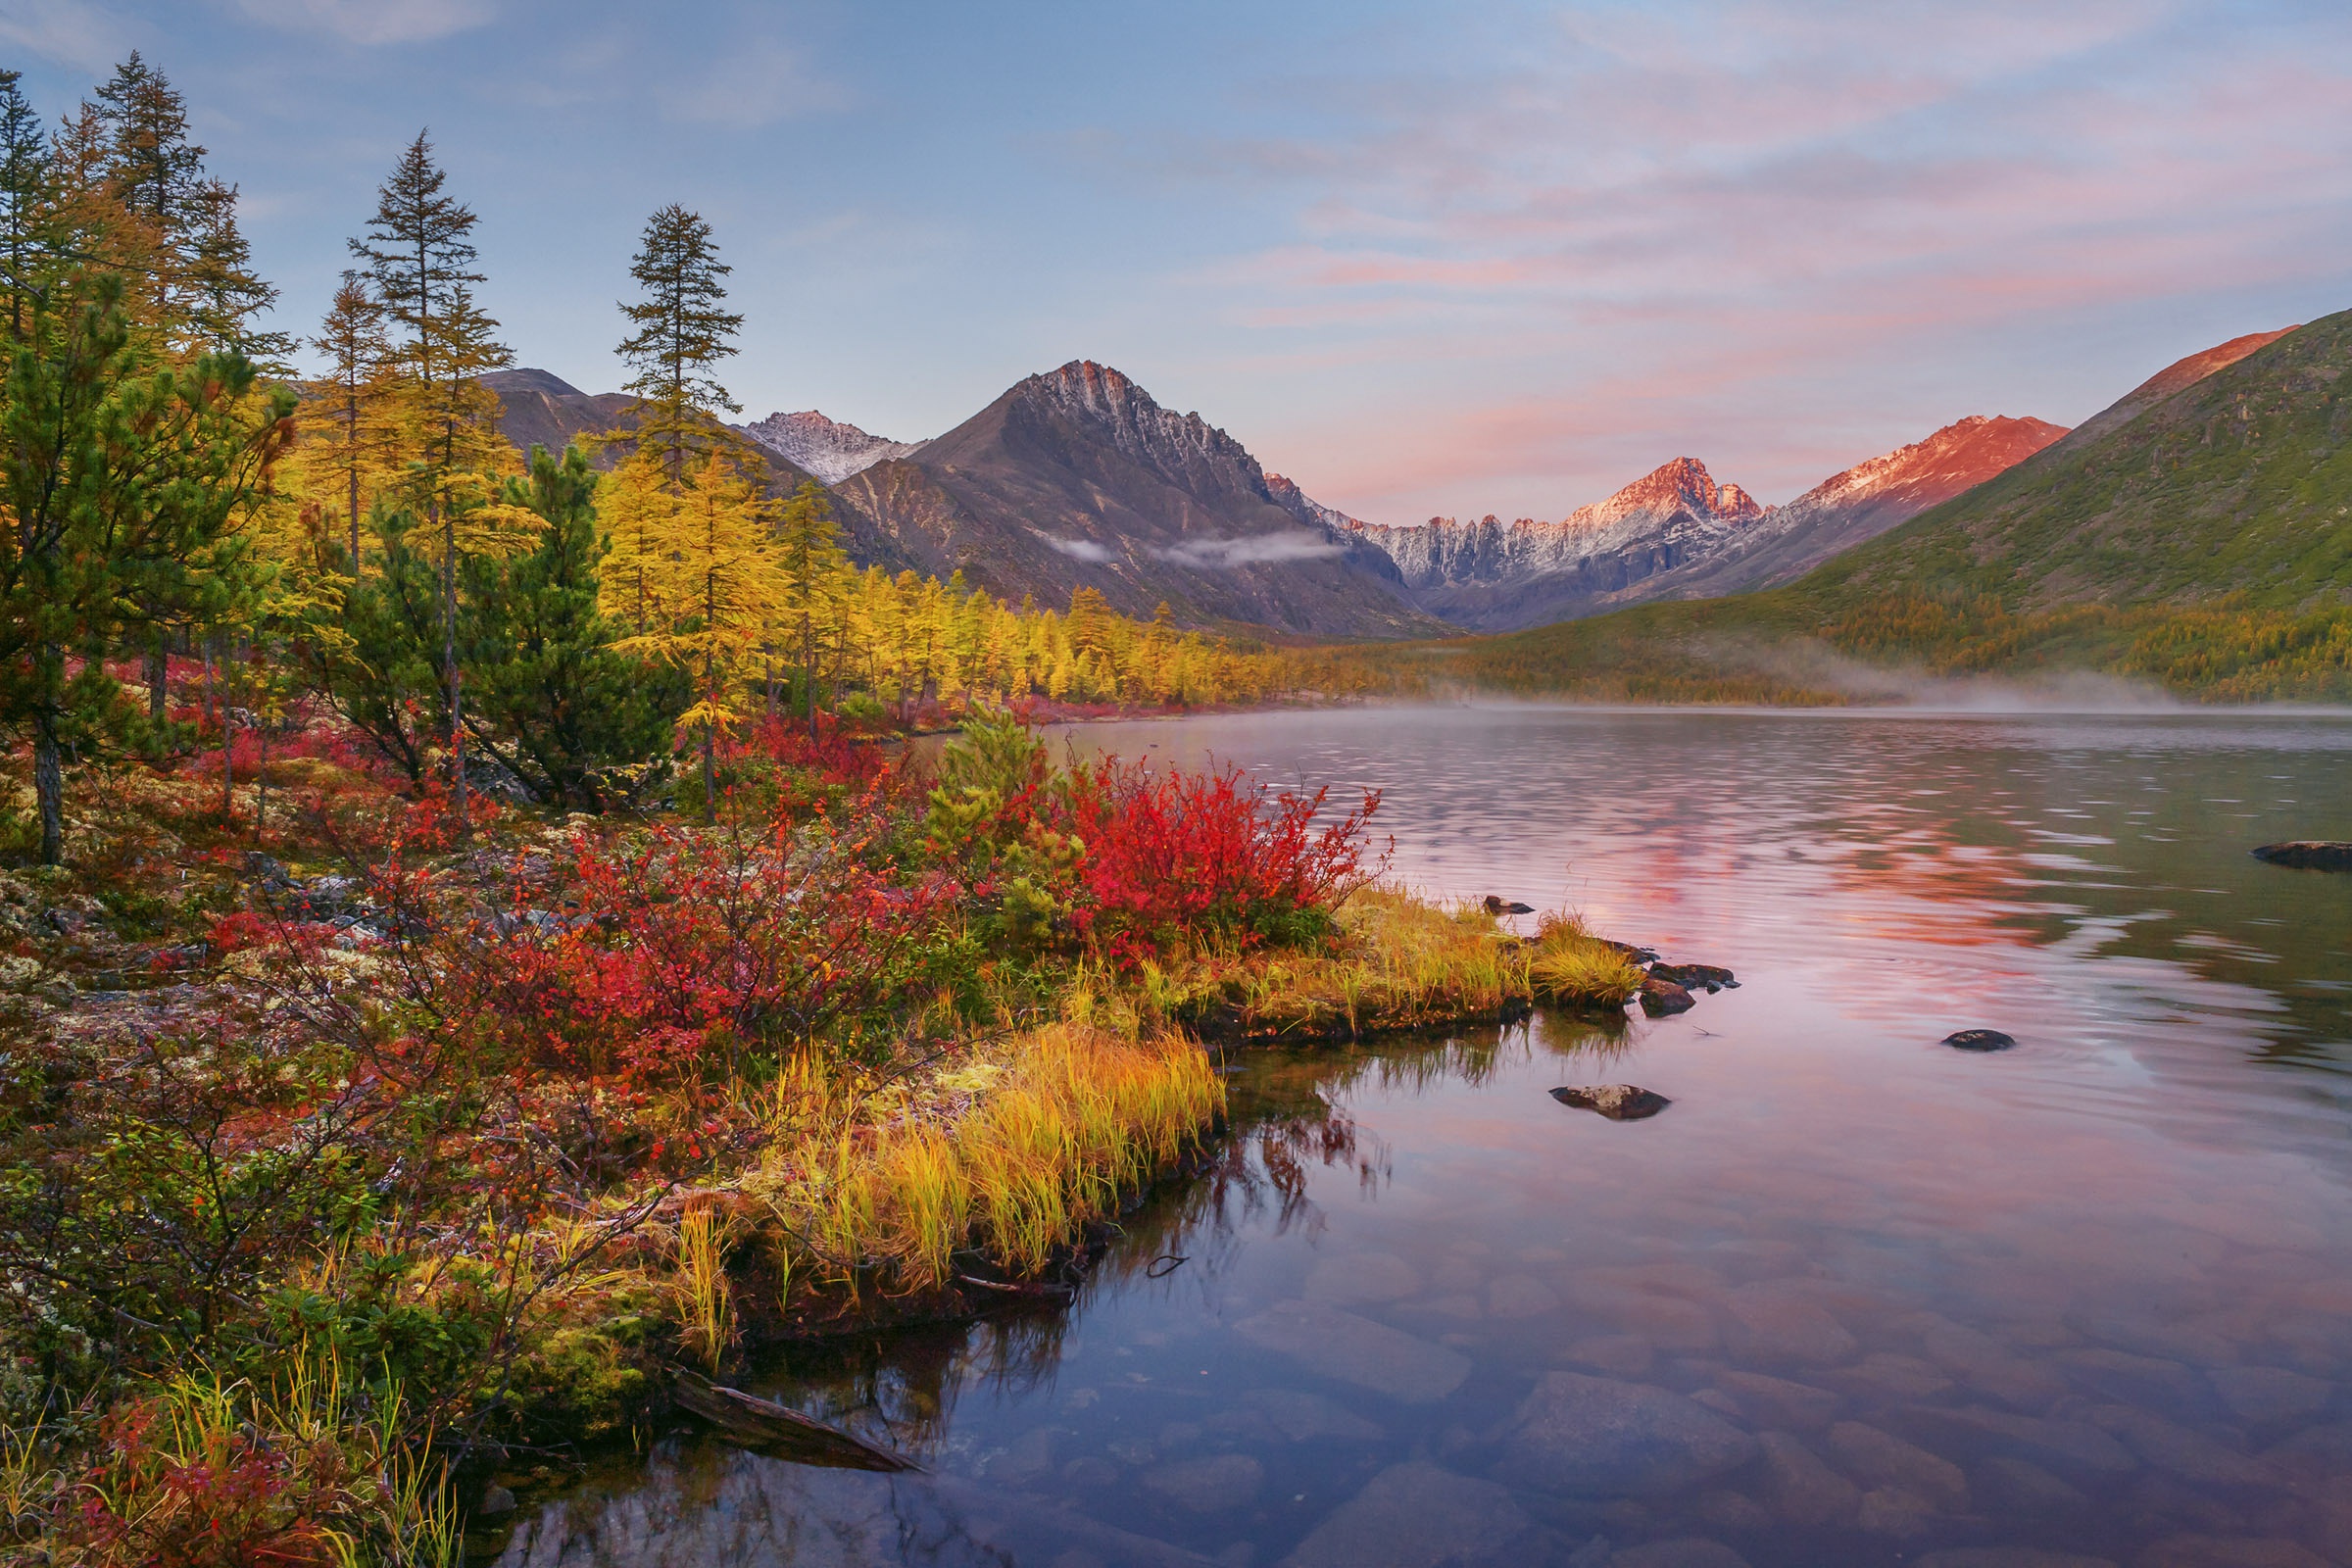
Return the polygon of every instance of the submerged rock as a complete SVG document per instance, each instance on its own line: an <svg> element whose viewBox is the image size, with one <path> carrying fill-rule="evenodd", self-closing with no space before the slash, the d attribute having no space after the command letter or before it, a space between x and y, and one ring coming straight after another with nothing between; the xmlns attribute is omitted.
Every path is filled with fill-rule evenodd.
<svg viewBox="0 0 2352 1568"><path fill-rule="evenodd" d="M1472 1363L1458 1352L1364 1318L1307 1300L1285 1301L1236 1325L1235 1333L1255 1347L1294 1358L1310 1371L1408 1402L1433 1402L1450 1396L1466 1377Z"/></svg>
<svg viewBox="0 0 2352 1568"><path fill-rule="evenodd" d="M1724 988L1737 988L1739 983L1730 969L1704 964L1669 964L1661 962L1652 965L1648 973L1663 980L1688 989L1703 989L1712 994Z"/></svg>
<svg viewBox="0 0 2352 1568"><path fill-rule="evenodd" d="M1332 1512L1285 1560L1286 1568L1358 1568L1375 1563L1403 1568L1439 1568L1439 1564L1507 1562L1532 1532L1532 1522L1502 1486L1455 1474L1424 1462L1409 1462L1380 1472L1354 1497Z"/></svg>
<svg viewBox="0 0 2352 1568"><path fill-rule="evenodd" d="M1522 1405L1496 1475L1506 1483L1577 1495L1607 1496L1677 1492L1746 1464L1758 1452L1755 1440L1704 1406L1661 1387L1554 1371L1546 1375Z"/></svg>
<svg viewBox="0 0 2352 1568"><path fill-rule="evenodd" d="M1979 1053L1989 1053L2012 1049L2016 1044L2014 1038L2002 1031L1981 1028L1970 1028L1945 1036L1941 1044L1957 1050Z"/></svg>
<svg viewBox="0 0 2352 1568"><path fill-rule="evenodd" d="M2261 846L2250 852L2253 857L2266 862L2288 868L2329 871L2352 871L2352 843L2337 841L2287 841Z"/></svg>
<svg viewBox="0 0 2352 1568"><path fill-rule="evenodd" d="M1482 902L1483 907L1489 914L1496 916L1524 914L1535 912L1532 906L1522 902L1508 901L1494 895L1487 895Z"/></svg>
<svg viewBox="0 0 2352 1568"><path fill-rule="evenodd" d="M1144 1474L1143 1487L1163 1499L1197 1513L1224 1512L1243 1507L1254 1500L1264 1482L1264 1468L1258 1459L1247 1455L1229 1453L1172 1463Z"/></svg>
<svg viewBox="0 0 2352 1568"><path fill-rule="evenodd" d="M1550 1090L1551 1097L1567 1105L1595 1110L1611 1119L1622 1120L1642 1119L1654 1115L1671 1103L1670 1099L1629 1084L1582 1087L1561 1087Z"/></svg>

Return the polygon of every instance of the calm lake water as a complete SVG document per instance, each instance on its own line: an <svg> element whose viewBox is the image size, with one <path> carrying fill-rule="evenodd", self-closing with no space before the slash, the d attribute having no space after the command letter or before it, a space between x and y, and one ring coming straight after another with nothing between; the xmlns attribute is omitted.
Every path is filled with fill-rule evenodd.
<svg viewBox="0 0 2352 1568"><path fill-rule="evenodd" d="M1606 1568L1922 1563L1950 1568L2283 1568L2352 1558L2352 877L2275 870L2245 853L2275 838L2352 836L2352 722L2327 717L1711 713L1494 709L1275 714L1084 729L1076 743L1175 761L1231 760L1278 780L1383 788L1399 875L1430 892L1581 908L1598 930L1737 972L1741 982L1679 1017L1604 1029L1558 1015L1443 1038L1232 1058L1235 1131L1212 1171L1157 1197L1073 1305L795 1354L762 1387L916 1456L925 1473L897 1478L808 1468L675 1434L649 1462L529 1507L500 1558L519 1564L1313 1565L1317 1568L1558 1563ZM1549 1088L1616 1081L1671 1097L1656 1119L1619 1124L1554 1102ZM1965 1025L2009 1031L2017 1050L1969 1056L1936 1042Z"/></svg>

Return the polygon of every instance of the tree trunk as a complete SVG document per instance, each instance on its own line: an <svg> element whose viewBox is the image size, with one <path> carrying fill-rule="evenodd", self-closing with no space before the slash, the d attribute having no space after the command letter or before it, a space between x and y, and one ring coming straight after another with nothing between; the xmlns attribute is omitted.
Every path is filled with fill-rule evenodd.
<svg viewBox="0 0 2352 1568"><path fill-rule="evenodd" d="M258 728L260 750L257 761L257 808L255 830L255 841L258 847L262 842L266 815L268 783L267 774L267 760L269 741L269 726L266 719Z"/></svg>
<svg viewBox="0 0 2352 1568"><path fill-rule="evenodd" d="M208 634L202 644L202 716L205 723L211 723L216 715L214 673L214 638Z"/></svg>
<svg viewBox="0 0 2352 1568"><path fill-rule="evenodd" d="M803 655L802 665L807 688L806 700L808 736L813 745L818 739L817 704L816 687L817 677L811 629L805 623L803 630Z"/></svg>
<svg viewBox="0 0 2352 1568"><path fill-rule="evenodd" d="M40 830L40 858L42 865L57 866L62 860L62 769L58 732L59 703L58 694L63 683L62 658L55 646L45 646L38 657L43 690L35 708L34 776Z"/></svg>
<svg viewBox="0 0 2352 1568"><path fill-rule="evenodd" d="M714 823L715 814L714 755L715 725L706 720L702 751L702 777L705 796L705 819L707 824Z"/></svg>
<svg viewBox="0 0 2352 1568"><path fill-rule="evenodd" d="M223 764L221 813L224 824L233 819L233 720L227 704L222 702L220 717Z"/></svg>
<svg viewBox="0 0 2352 1568"><path fill-rule="evenodd" d="M143 654L143 673L148 692L150 718L160 725L168 713L168 645L163 631L159 628L153 633L153 639Z"/></svg>
<svg viewBox="0 0 2352 1568"><path fill-rule="evenodd" d="M462 832L468 824L468 807L462 702L462 678L456 651L456 558L454 532L455 517L453 513L444 518L444 549L442 610L444 637L444 672L450 711L450 743L453 776L453 795L458 822Z"/></svg>

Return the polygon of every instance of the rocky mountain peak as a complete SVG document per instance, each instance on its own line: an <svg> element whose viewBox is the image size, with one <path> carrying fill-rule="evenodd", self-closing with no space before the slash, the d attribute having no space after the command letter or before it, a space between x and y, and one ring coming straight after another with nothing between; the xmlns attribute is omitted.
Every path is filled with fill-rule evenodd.
<svg viewBox="0 0 2352 1568"><path fill-rule="evenodd" d="M1195 414L1180 415L1159 405L1143 387L1115 368L1078 359L1049 372L1032 375L1013 389L1013 403L1037 412L1050 413L1107 436L1116 450L1170 474L1188 472L1202 461L1233 471L1245 488L1266 495L1262 467L1241 443Z"/></svg>
<svg viewBox="0 0 2352 1568"><path fill-rule="evenodd" d="M873 465L909 454L920 444L891 441L812 410L793 413L774 413L742 428L755 442L780 455L831 485Z"/></svg>
<svg viewBox="0 0 2352 1568"><path fill-rule="evenodd" d="M1585 529L1608 528L1630 519L1664 520L1681 512L1702 521L1737 524L1762 517L1767 511L1737 484L1717 483L1701 461L1684 456L1663 465L1600 502L1579 509L1564 521L1566 526Z"/></svg>

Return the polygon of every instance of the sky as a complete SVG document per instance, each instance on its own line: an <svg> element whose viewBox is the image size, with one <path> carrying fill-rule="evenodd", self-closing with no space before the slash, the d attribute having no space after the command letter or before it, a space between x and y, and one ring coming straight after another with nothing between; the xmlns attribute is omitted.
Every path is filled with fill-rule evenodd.
<svg viewBox="0 0 2352 1568"><path fill-rule="evenodd" d="M628 263L649 214L679 201L713 224L746 325L722 376L750 416L812 408L897 440L941 433L1023 376L1082 357L1118 367L1171 409L1200 412L1323 502L1379 523L1490 513L1554 518L1681 455L1773 503L1970 413L2080 421L2175 359L2228 338L2352 308L2352 7L2339 0L1580 0L1567 4L1407 0L1030 0L1022 5L861 0L0 0L0 54L46 115L69 111L134 46L184 93L214 172L237 184L258 267L283 290L278 326L312 331L399 149L427 128L456 194L478 213L484 304L517 358L593 392L616 388Z"/></svg>

